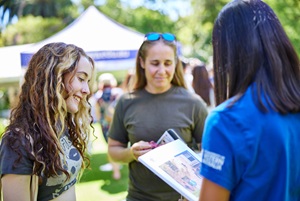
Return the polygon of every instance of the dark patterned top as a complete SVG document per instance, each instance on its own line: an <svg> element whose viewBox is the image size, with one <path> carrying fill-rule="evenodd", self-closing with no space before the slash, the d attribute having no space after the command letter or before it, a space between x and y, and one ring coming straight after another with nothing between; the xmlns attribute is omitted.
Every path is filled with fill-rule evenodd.
<svg viewBox="0 0 300 201"><path fill-rule="evenodd" d="M47 178L42 175L43 181L38 190L38 201L47 201L55 198L59 196L64 192L71 188L75 184L77 180L77 176L81 168L82 160L80 154L76 148L72 144L66 132L60 139L61 146L65 156L61 156L64 167L68 171L70 175L70 179L66 181L66 174L60 174L59 176ZM0 175L2 176L5 174L13 174L30 175L33 170L33 161L29 159L24 149L22 150L23 156L22 160L21 160L14 169L13 166L15 160L18 156L8 145L5 137L4 137L0 146Z"/></svg>

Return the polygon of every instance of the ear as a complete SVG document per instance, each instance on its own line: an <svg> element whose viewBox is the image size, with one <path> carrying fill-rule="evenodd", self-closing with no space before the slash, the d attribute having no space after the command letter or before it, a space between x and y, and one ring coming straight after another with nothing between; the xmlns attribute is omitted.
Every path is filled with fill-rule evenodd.
<svg viewBox="0 0 300 201"><path fill-rule="evenodd" d="M139 61L142 68L144 69L145 68L144 65L145 67L144 61L141 56L140 58L139 56Z"/></svg>

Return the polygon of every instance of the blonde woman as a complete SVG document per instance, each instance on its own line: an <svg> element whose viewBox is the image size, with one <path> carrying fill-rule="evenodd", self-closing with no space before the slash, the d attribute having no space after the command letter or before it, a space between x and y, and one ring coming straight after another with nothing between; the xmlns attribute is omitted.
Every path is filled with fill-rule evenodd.
<svg viewBox="0 0 300 201"><path fill-rule="evenodd" d="M36 53L33 56L29 64L22 87L17 106L12 111L10 119L10 123L2 135L2 142L0 148L0 170L4 201L14 200L23 201L33 200L30 197L30 187L32 175L36 175L39 179L37 197L37 201L46 201L50 200L63 201L72 201L76 200L74 185L80 172L86 165L89 161L85 154L88 137L91 131L91 126L92 118L90 114L90 107L87 101L89 97L92 84L92 75L95 68L93 60L80 48L74 45L61 43L52 43L44 46Z"/></svg>

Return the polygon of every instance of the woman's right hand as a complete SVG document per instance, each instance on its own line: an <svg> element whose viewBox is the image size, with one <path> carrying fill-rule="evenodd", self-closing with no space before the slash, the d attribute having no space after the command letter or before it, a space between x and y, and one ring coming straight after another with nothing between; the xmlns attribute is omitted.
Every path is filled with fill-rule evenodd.
<svg viewBox="0 0 300 201"><path fill-rule="evenodd" d="M108 137L108 154L111 159L116 162L130 163L131 162L134 160L138 161L138 157L146 153L151 150L151 145L149 142L141 141L135 143L130 147L126 146L128 145L115 140Z"/></svg>

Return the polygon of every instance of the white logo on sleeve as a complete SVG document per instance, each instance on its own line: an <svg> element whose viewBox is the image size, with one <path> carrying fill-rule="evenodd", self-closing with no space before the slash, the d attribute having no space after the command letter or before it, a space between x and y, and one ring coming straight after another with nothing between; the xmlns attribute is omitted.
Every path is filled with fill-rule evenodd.
<svg viewBox="0 0 300 201"><path fill-rule="evenodd" d="M222 166L223 166L225 160L225 156L220 155L216 153L205 150L204 150L203 154L203 158L202 163L207 165L213 168L218 170L222 170Z"/></svg>

